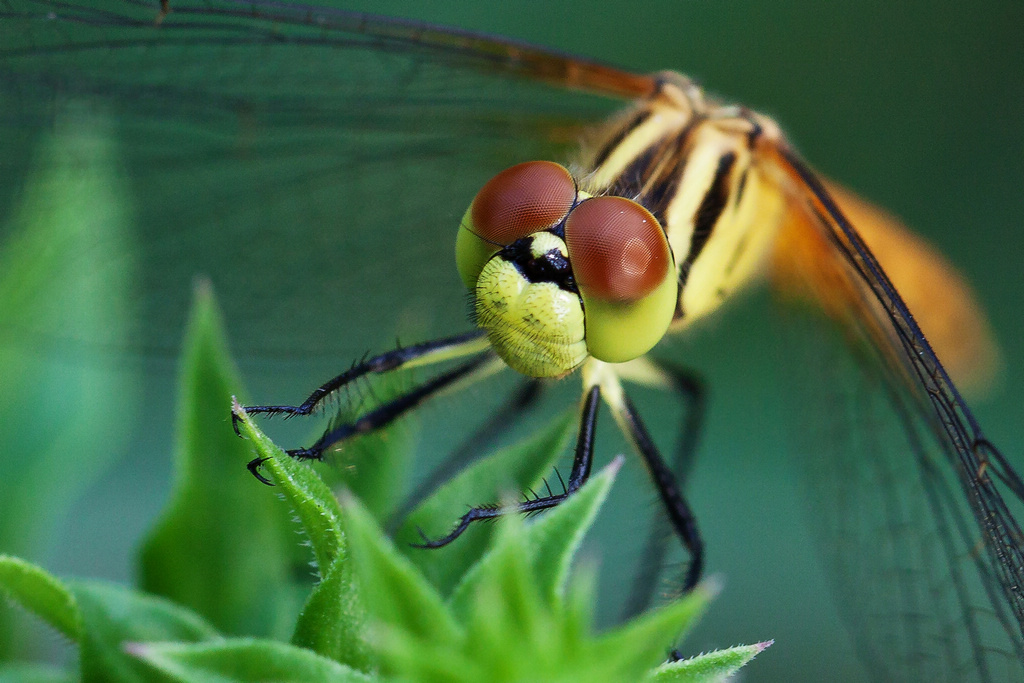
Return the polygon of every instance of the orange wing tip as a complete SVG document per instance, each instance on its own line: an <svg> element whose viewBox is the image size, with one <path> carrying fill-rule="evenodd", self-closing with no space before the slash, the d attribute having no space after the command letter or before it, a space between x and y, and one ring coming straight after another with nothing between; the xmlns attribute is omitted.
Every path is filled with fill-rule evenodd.
<svg viewBox="0 0 1024 683"><path fill-rule="evenodd" d="M905 227L898 219L833 183L825 182L826 187L885 270L953 380L964 394L977 396L990 390L1001 366L1000 353L989 324L969 283L934 247ZM844 270L835 260L835 252L805 212L793 210L782 228L773 261L772 282L785 296L814 301L831 317L841 321L857 300L856 286L848 280Z"/></svg>

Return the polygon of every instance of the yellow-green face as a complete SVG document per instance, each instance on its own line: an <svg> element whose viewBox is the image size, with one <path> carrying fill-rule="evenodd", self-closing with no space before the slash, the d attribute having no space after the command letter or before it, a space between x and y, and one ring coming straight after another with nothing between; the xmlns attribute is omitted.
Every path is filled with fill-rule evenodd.
<svg viewBox="0 0 1024 683"><path fill-rule="evenodd" d="M672 320L678 296L675 263L663 229L648 211L633 201L614 196L591 197L578 191L568 170L552 162L527 162L503 171L485 185L463 217L456 243L456 260L461 277L475 297L476 324L487 331L491 346L510 367L531 377L560 377L577 368L589 355L606 362L624 362L642 356L662 338Z"/></svg>

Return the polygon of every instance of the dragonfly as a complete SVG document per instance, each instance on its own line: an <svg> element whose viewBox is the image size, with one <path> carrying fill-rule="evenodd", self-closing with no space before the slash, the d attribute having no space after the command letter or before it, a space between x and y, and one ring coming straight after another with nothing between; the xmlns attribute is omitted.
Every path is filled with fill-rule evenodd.
<svg viewBox="0 0 1024 683"><path fill-rule="evenodd" d="M667 273L686 278L657 324L644 317L637 326L658 339L651 327L684 329L769 269L772 283L801 307L813 304L824 329L835 329L861 387L855 405L897 436L844 444L806 434L834 491L848 491L841 478L865 476L858 458L871 451L885 467L895 461L917 478L888 500L880 483L852 488L863 498L819 500L817 521L827 538L844 540L832 560L835 572L895 587L859 604L851 587L845 607L859 637L858 648L878 678L992 680L1022 677L1021 535L1012 509L1022 498L1021 479L980 428L939 359L954 368L981 354L984 343L932 335L927 323L945 316L905 302L872 251L906 233L814 172L769 118L716 100L679 74L640 74L517 42L438 26L323 8L256 2L153 3L131 2L56 3L5 1L0 79L7 102L5 126L27 132L84 101L113 113L134 175L145 262L141 272L153 301L178 301L195 271L216 271L229 259L241 260L230 298L234 322L270 354L329 353L359 320L395 306L387 294L362 287L361 304L340 321L307 302L337 300L337 285L326 278L338 253L352 251L350 281L377 282L403 277L414 295L403 309L415 319L420 291L442 292L457 303L463 295L441 273L455 242L481 236L463 217L467 204L501 169L536 160L561 161L574 195L557 222L563 224L578 210L615 196L647 211L642 220L665 229L661 261L668 264L657 289L665 299ZM590 350L586 345L552 375L573 372L584 355L583 425L587 426L603 398L656 473L662 469L620 381L683 382L655 364ZM663 476L659 487L692 554L687 584L701 574L699 516ZM668 116L676 141L626 174L642 124ZM470 334L406 348L404 355L444 356L453 350L490 356L484 336ZM158 346L178 311L146 303L143 345ZM31 156L32 134L14 138L4 176L16 177ZM720 288L696 285L709 278L698 255L712 255L731 243L732 251L718 262ZM475 279L484 245L459 248L463 281ZM568 489L585 478L591 444L583 437ZM455 304L434 329L465 327L462 307ZM280 268L280 258L296 254L297 233L312 246L292 268ZM412 249L394 249L395 232L387 226L402 226L402 240L424 231ZM257 58L242 63L226 59L237 46L258 47ZM587 152L572 152L583 130L598 125ZM945 265L918 249L914 260L941 272ZM693 229L686 240L675 217L689 212ZM722 242L719 226L751 229ZM601 308L601 296L594 300L580 284L585 309ZM888 504L875 519L850 518L848 505L872 515ZM516 353L495 349L502 361L516 367ZM218 183L243 168L245 182ZM246 245L258 225L259 250ZM293 329L308 331L298 349ZM970 303L957 310L973 322ZM295 454L316 457L318 445ZM178 259L182 242L194 253ZM466 110L474 100L489 106Z"/></svg>

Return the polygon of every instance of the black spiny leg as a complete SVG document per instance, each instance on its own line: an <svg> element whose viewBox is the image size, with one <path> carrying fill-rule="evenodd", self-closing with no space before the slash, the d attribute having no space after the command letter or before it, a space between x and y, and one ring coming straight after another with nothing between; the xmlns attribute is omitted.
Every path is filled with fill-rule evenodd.
<svg viewBox="0 0 1024 683"><path fill-rule="evenodd" d="M484 519L492 519L514 513L531 513L555 507L572 495L585 483L590 476L597 416L600 396L600 387L595 385L588 392L583 405L581 421L571 473L563 493L540 497L510 506L502 507L491 505L471 508L460 520L452 532L440 539L430 540L420 531L424 542L414 547L437 548L449 544L461 535L472 522Z"/></svg>
<svg viewBox="0 0 1024 683"><path fill-rule="evenodd" d="M704 384L695 373L668 364L658 363L657 367L667 375L673 388L682 399L684 413L671 470L675 475L680 490L684 486L693 465L700 434L705 417L706 401ZM663 567L671 528L669 519L657 514L651 525L636 577L633 582L630 594L623 608L622 618L625 622L651 605L658 584L658 577Z"/></svg>
<svg viewBox="0 0 1024 683"><path fill-rule="evenodd" d="M621 405L611 406L617 413L617 417L637 451L643 458L663 504L671 526L691 556L691 562L683 583L683 590L688 591L694 588L702 573L704 556L703 543L693 514L681 491L674 474L662 458L630 399L624 393Z"/></svg>
<svg viewBox="0 0 1024 683"><path fill-rule="evenodd" d="M357 435L371 432L386 426L427 399L435 395L447 387L481 369L494 356L489 353L483 353L380 406L352 422L333 426L312 445L306 448L292 449L285 451L289 456L302 460L322 460L325 451L345 440ZM274 485L259 473L258 469L265 459L257 457L246 465L250 472L264 484Z"/></svg>
<svg viewBox="0 0 1024 683"><path fill-rule="evenodd" d="M318 409L325 399L343 387L364 376L371 374L380 374L411 364L415 361L426 362L436 362L483 351L487 348L485 343L483 330L474 330L461 335L430 341L403 348L398 348L357 364L319 387L300 406L265 405L244 407L245 412L250 415L263 414L270 416L283 415L287 418L297 415L309 415ZM233 424L238 434L238 417L233 415ZM475 340L484 342L478 345L474 345ZM435 360L428 357L437 356Z"/></svg>
<svg viewBox="0 0 1024 683"><path fill-rule="evenodd" d="M534 378L524 378L505 404L494 414L473 434L432 471L406 498L390 520L388 527L393 531L398 528L404 518L454 473L461 470L484 452L487 446L508 430L527 411L535 405L540 395L543 385L542 381Z"/></svg>
<svg viewBox="0 0 1024 683"><path fill-rule="evenodd" d="M320 387L300 406L251 406L244 409L251 414L284 415L288 417L296 415L308 415L315 411L327 397L357 379L371 373L379 374L408 365L423 365L476 354L473 358L394 399L349 423L333 426L310 447L288 450L289 455L296 458L320 460L327 449L352 436L382 428L419 404L460 380L482 369L493 357L480 330L462 335L433 341L409 347L397 349L356 365ZM259 473L259 468L265 459L257 458L249 462L248 469L258 480L269 485L273 484ZM234 428L238 434L237 415L233 415Z"/></svg>

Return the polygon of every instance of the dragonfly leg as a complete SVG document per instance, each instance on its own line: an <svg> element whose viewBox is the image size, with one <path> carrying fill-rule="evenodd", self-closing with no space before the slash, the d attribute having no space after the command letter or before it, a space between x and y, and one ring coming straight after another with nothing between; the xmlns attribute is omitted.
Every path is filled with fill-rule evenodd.
<svg viewBox="0 0 1024 683"><path fill-rule="evenodd" d="M483 330L475 330L461 335L434 340L403 348L398 348L359 363L320 386L299 406L273 405L244 406L244 411L250 415L263 414L270 416L283 415L287 417L298 415L309 415L317 410L323 401L340 389L360 378L372 374L381 374L400 368L431 364L482 352L489 348ZM238 417L233 415L233 428L238 434Z"/></svg>
<svg viewBox="0 0 1024 683"><path fill-rule="evenodd" d="M461 380L489 374L491 365L496 360L492 353L485 352L441 374L350 422L332 425L315 443L308 447L286 450L287 455L302 460L322 460L325 451L343 441L354 436L371 432L384 427L433 396ZM248 468L255 477L265 484L273 485L257 471L264 459L256 458L248 463Z"/></svg>
<svg viewBox="0 0 1024 683"><path fill-rule="evenodd" d="M703 381L695 372L666 363L656 362L653 367L666 381L660 384L679 395L683 406L683 417L671 469L677 479L679 487L683 487L695 460L696 451L705 416L706 404L706 393ZM657 515L650 526L649 532L630 594L623 606L622 617L624 621L640 613L652 603L664 563L671 531L668 517Z"/></svg>
<svg viewBox="0 0 1024 683"><path fill-rule="evenodd" d="M328 397L355 380L370 374L381 374L393 370L437 363L475 354L475 357L390 401L349 423L332 426L310 447L285 451L291 456L300 459L322 459L324 451L347 438L376 430L385 426L419 404L459 381L474 375L484 375L494 357L481 331L476 330L466 334L435 340L404 348L398 348L358 364L319 387L300 406L248 406L243 409L250 414L264 414L271 416L283 414L287 417L310 414L317 410ZM259 469L265 459L257 457L248 463L248 469L257 479L268 485L274 484L260 474ZM239 434L237 414L232 414L234 431Z"/></svg>
<svg viewBox="0 0 1024 683"><path fill-rule="evenodd" d="M609 403L616 420L624 434L644 461L664 507L669 523L690 555L691 561L683 582L683 591L689 591L695 586L703 571L704 548L695 517L684 496L674 473L662 457L639 416L635 407L623 391L608 395Z"/></svg>
<svg viewBox="0 0 1024 683"><path fill-rule="evenodd" d="M427 476L405 499L393 516L388 525L393 531L409 513L454 473L461 470L484 452L488 445L509 429L523 414L535 405L539 398L543 387L543 382L535 378L524 378L504 405L482 425Z"/></svg>
<svg viewBox="0 0 1024 683"><path fill-rule="evenodd" d="M432 540L420 531L424 542L414 547L431 548L438 548L449 544L461 535L473 522L485 519L494 519L508 514L519 513L531 513L555 507L575 493L589 478L591 471L596 421L601 395L600 386L594 385L588 391L583 402L581 420L572 469L568 480L562 493L539 497L509 506L502 506L491 504L473 507L460 519L453 531L441 538Z"/></svg>

